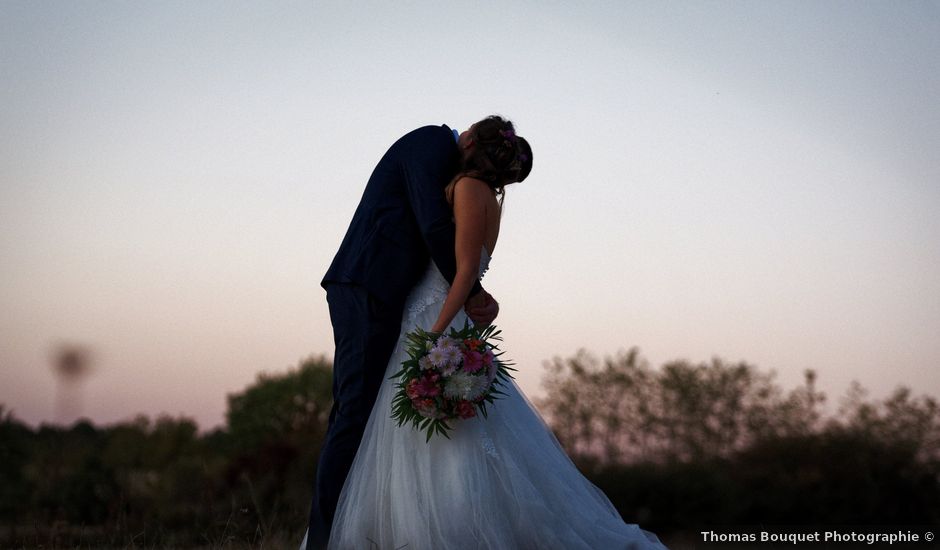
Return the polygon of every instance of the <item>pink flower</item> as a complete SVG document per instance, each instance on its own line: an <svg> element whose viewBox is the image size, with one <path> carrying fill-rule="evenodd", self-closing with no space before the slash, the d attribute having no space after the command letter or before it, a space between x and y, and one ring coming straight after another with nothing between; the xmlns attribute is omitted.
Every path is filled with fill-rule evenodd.
<svg viewBox="0 0 940 550"><path fill-rule="evenodd" d="M462 399L456 406L456 411L458 415L461 419L465 419L470 418L476 416L476 411L474 405L468 401Z"/></svg>
<svg viewBox="0 0 940 550"><path fill-rule="evenodd" d="M479 351L463 351L464 356L463 367L464 372L473 373L479 371L483 366L483 357Z"/></svg>
<svg viewBox="0 0 940 550"><path fill-rule="evenodd" d="M439 395L442 389L438 386L439 374L427 374L421 378L413 380L416 384L416 392L418 396L429 397L433 397Z"/></svg>
<svg viewBox="0 0 940 550"><path fill-rule="evenodd" d="M421 415L428 418L438 418L441 416L439 411L437 410L436 403L433 399L425 398L412 399L412 404L418 412Z"/></svg>
<svg viewBox="0 0 940 550"><path fill-rule="evenodd" d="M413 379L408 382L406 389L406 393L409 398L413 400L419 397L420 395L418 387L418 379Z"/></svg>

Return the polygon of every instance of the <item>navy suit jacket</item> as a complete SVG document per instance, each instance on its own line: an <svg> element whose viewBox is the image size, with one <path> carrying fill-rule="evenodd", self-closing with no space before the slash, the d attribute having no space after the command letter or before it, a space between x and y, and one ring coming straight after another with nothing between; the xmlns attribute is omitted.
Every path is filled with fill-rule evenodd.
<svg viewBox="0 0 940 550"><path fill-rule="evenodd" d="M410 290L421 278L431 258L447 281L452 283L456 273L455 242L455 227L452 210L445 198L444 189L458 169L459 153L453 132L447 125L429 125L415 129L398 139L380 160L372 173L340 247L320 284L325 288L329 282L351 282L360 284L382 301L397 307L403 306ZM470 292L471 297L482 289L478 278Z"/></svg>

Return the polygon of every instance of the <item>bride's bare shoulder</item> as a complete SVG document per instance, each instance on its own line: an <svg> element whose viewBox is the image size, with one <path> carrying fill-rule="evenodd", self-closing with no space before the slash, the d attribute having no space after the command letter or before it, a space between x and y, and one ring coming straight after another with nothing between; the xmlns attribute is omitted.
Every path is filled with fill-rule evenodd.
<svg viewBox="0 0 940 550"><path fill-rule="evenodd" d="M495 192L486 182L480 179L468 176L463 176L451 183L448 190L447 197L452 206L456 206L458 202L470 202L485 205L488 210L492 208L498 208L498 203Z"/></svg>

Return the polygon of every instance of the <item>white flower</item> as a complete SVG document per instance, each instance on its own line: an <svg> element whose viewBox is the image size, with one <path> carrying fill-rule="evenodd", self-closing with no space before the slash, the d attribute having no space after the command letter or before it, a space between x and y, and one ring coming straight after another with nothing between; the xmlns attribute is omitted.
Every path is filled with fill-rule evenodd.
<svg viewBox="0 0 940 550"><path fill-rule="evenodd" d="M418 360L420 370L429 370L434 367L430 360L429 356L425 356Z"/></svg>
<svg viewBox="0 0 940 550"><path fill-rule="evenodd" d="M457 348L457 340L449 336L441 336L437 341L437 346L438 346L444 349Z"/></svg>
<svg viewBox="0 0 940 550"><path fill-rule="evenodd" d="M444 393L445 397L469 400L475 399L484 393L489 386L489 383L485 377L472 375L463 373L457 373L447 378L444 388Z"/></svg>
<svg viewBox="0 0 940 550"><path fill-rule="evenodd" d="M426 357L428 357L431 364L435 367L439 368L445 366L447 360L447 356L445 351L436 346L431 349Z"/></svg>
<svg viewBox="0 0 940 550"><path fill-rule="evenodd" d="M460 349L455 346L453 346L447 349L447 359L449 363L456 367L462 363L463 359L463 355Z"/></svg>
<svg viewBox="0 0 940 550"><path fill-rule="evenodd" d="M447 362L441 367L440 372L445 376L449 376L454 374L458 369L459 365L452 362Z"/></svg>

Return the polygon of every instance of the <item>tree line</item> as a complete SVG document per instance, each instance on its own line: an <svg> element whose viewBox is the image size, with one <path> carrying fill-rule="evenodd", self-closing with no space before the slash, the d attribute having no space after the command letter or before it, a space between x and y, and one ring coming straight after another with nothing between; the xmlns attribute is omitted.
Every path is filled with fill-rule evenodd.
<svg viewBox="0 0 940 550"><path fill-rule="evenodd" d="M692 364L683 360L669 362L654 370L632 349L601 361L582 350L570 358L551 360L544 382L548 395L537 403L559 440L591 479L610 495L623 516L660 529L693 532L722 524L856 525L935 525L940 519L940 408L935 397L914 395L909 387L898 386L884 400L871 400L862 386L854 381L830 416L823 412L827 396L816 388L817 374L812 370L804 371L804 384L786 393L774 380L775 375L744 362L729 364L717 358L708 363Z"/></svg>
<svg viewBox="0 0 940 550"><path fill-rule="evenodd" d="M858 383L849 388L833 416L822 412L827 396L815 388L816 373L806 370L804 385L786 392L774 381L774 374L745 363L671 361L654 370L632 349L601 361L584 352L546 362L545 396L535 402L559 440L585 475L607 493L626 521L639 524L664 538L722 524L936 524L940 518L940 414L936 400L900 386L884 400L872 400ZM43 424L33 430L0 403L0 543L9 547L60 546L254 547L297 548L305 529L318 453L326 431L331 402L331 363L325 356L310 356L283 374L262 374L242 391L228 395L225 425L202 435L192 418L137 415L133 420L99 427L83 419L67 427Z"/></svg>

